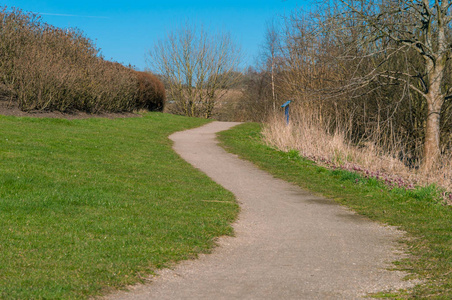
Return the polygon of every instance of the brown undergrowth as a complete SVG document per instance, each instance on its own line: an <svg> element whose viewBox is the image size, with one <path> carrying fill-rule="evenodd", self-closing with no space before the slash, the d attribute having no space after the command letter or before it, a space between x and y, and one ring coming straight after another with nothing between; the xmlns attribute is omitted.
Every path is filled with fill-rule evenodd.
<svg viewBox="0 0 452 300"><path fill-rule="evenodd" d="M436 167L427 171L408 165L400 156L402 145L382 145L381 141L370 138L358 142L351 142L348 136L348 126L331 126L327 120L322 120L320 115L311 110L305 109L298 109L291 113L290 123L286 124L283 115L278 115L271 117L268 123L264 126L263 133L264 140L271 146L284 151L298 151L300 155L330 168L340 168L360 173L364 176L384 181L388 186L409 189L419 186L435 185L439 187L445 200L451 204L452 200L452 153L444 153L441 160Z"/></svg>

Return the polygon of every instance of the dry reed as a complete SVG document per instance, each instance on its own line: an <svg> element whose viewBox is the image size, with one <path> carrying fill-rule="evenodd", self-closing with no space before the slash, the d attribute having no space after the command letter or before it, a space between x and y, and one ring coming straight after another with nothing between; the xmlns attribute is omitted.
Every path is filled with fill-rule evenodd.
<svg viewBox="0 0 452 300"><path fill-rule="evenodd" d="M400 157L402 146L393 145L390 149L381 146L380 141L368 139L359 143L352 143L348 137L350 129L345 126L331 126L330 122L321 118L320 114L313 109L299 108L291 112L291 119L289 124L287 125L283 116L279 114L272 116L263 129L263 136L267 144L283 151L295 150L299 151L300 155L330 168L340 168L361 173L365 176L385 181L390 187L413 188L417 185L426 185L435 184L445 190L444 196L451 197L452 185L452 157L451 153L443 155L441 164L434 169L427 171L407 166Z"/></svg>

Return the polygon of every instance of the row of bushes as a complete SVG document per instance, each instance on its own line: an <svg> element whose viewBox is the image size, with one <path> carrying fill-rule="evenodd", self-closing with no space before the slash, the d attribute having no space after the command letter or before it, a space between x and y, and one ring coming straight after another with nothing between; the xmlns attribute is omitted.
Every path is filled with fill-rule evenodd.
<svg viewBox="0 0 452 300"><path fill-rule="evenodd" d="M92 113L103 112L121 112L139 109L162 110L164 105L165 91L163 84L152 74L135 71L120 64L104 60L92 40L84 36L82 32L76 29L61 29L44 23L39 16L29 13L24 13L18 9L8 10L4 7L0 12L0 84L1 94L7 94L11 102L17 102L20 109L26 111L35 110L58 111L67 112L78 110Z"/></svg>

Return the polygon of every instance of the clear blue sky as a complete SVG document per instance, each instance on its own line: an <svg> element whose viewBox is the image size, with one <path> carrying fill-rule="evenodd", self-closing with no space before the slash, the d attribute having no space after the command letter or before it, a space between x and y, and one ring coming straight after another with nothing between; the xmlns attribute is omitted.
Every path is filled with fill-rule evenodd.
<svg viewBox="0 0 452 300"><path fill-rule="evenodd" d="M166 33L177 28L187 20L196 24L201 23L209 30L230 32L245 54L245 65L252 65L259 51L259 47L263 42L266 22L275 16L288 14L296 8L301 8L305 1L301 0L187 0L162 0L158 1L148 0L113 0L109 1L81 0L49 0L45 1L25 0L9 1L0 1L0 5L19 8L25 11L39 12L47 23L60 27L76 27L84 31L87 36L94 40L106 59L118 61L126 65L130 63L140 69L145 69L145 54L157 40L162 39Z"/></svg>

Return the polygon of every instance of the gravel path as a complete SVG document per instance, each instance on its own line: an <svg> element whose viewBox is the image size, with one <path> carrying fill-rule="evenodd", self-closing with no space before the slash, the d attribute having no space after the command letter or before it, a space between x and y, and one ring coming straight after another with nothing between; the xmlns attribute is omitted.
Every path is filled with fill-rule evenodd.
<svg viewBox="0 0 452 300"><path fill-rule="evenodd" d="M236 195L242 210L238 220L234 225L236 237L224 237L219 240L219 246L211 255L203 255L196 260L182 262L172 270L162 270L151 284L131 287L128 292L121 292L108 296L107 299L316 299L358 299L370 292L407 287L410 283L401 280L404 273L386 270L391 262L401 257L396 241L402 235L397 230L379 225L366 219L327 199L314 196L295 186L273 177L220 148L215 141L215 132L228 129L238 123L215 122L199 128L173 134L170 138L174 141L174 149L186 160Z"/></svg>

